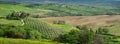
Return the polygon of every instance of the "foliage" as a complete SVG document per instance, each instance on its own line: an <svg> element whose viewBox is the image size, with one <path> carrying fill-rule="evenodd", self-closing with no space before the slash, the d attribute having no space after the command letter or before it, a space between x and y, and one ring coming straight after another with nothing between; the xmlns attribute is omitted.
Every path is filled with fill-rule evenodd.
<svg viewBox="0 0 120 44"><path fill-rule="evenodd" d="M109 30L106 28L100 28L95 32L98 34L108 34Z"/></svg>
<svg viewBox="0 0 120 44"><path fill-rule="evenodd" d="M16 38L29 39L35 39L40 40L42 38L42 34L41 34L37 31L31 28L24 26L18 26L10 25L6 25L0 24L0 33L1 35L0 36L3 37L12 38ZM29 32L28 33L28 31L29 31Z"/></svg>
<svg viewBox="0 0 120 44"><path fill-rule="evenodd" d="M78 37L80 33L80 32L75 30L71 30L69 33L62 35L61 34L58 38L54 39L60 42L67 43L75 44L79 43L78 38L80 37Z"/></svg>
<svg viewBox="0 0 120 44"><path fill-rule="evenodd" d="M76 30L72 30L68 33L62 35L61 34L58 38L54 39L60 42L72 44L108 44L108 43L110 39L107 37L102 36L98 34L95 34L92 30L92 29L86 26L82 26L78 29L80 29L80 31Z"/></svg>
<svg viewBox="0 0 120 44"><path fill-rule="evenodd" d="M76 26L76 28L78 28L80 30L91 30L91 28L89 26L85 25L81 26Z"/></svg>
<svg viewBox="0 0 120 44"><path fill-rule="evenodd" d="M61 35L56 39L54 39L60 42L72 44L92 44L92 40L94 35L93 34L92 32L88 31L82 31L84 30L80 31L76 30L72 30L68 33L63 35Z"/></svg>
<svg viewBox="0 0 120 44"><path fill-rule="evenodd" d="M59 20L57 21L53 21L53 24L62 24L62 25L66 24L65 21Z"/></svg>
<svg viewBox="0 0 120 44"><path fill-rule="evenodd" d="M18 20L23 19L29 16L29 14L28 13L20 12L12 12L10 15L6 16L6 19L14 20Z"/></svg>
<svg viewBox="0 0 120 44"><path fill-rule="evenodd" d="M45 18L47 16L41 15L32 15L33 18Z"/></svg>

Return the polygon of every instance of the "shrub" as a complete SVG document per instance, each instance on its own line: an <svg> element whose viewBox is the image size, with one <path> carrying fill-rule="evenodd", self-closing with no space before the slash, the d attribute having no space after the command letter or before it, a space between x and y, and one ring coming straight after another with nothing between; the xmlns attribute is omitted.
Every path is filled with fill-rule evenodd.
<svg viewBox="0 0 120 44"><path fill-rule="evenodd" d="M61 35L56 39L54 39L60 42L72 44L107 44L109 42L107 40L109 39L107 39L102 36L100 36L94 33L91 28L90 28L86 26L81 26L79 27L80 31L76 30L72 30L68 33Z"/></svg>
<svg viewBox="0 0 120 44"><path fill-rule="evenodd" d="M100 28L95 32L98 34L108 34L109 30L106 28Z"/></svg>
<svg viewBox="0 0 120 44"><path fill-rule="evenodd" d="M47 16L38 15L34 15L31 17L36 18L45 18Z"/></svg>
<svg viewBox="0 0 120 44"><path fill-rule="evenodd" d="M76 28L78 28L80 30L90 30L91 28L89 26L85 25L81 26L76 26Z"/></svg>
<svg viewBox="0 0 120 44"><path fill-rule="evenodd" d="M4 35L4 30L0 29L0 37Z"/></svg>
<svg viewBox="0 0 120 44"><path fill-rule="evenodd" d="M10 38L14 38L15 34L15 32L11 31L6 31L4 35L6 37Z"/></svg>
<svg viewBox="0 0 120 44"><path fill-rule="evenodd" d="M75 30L70 30L72 31L63 35L61 35L56 39L54 39L60 42L66 43L77 44L79 42L78 39L80 37L78 37L80 33L79 31Z"/></svg>
<svg viewBox="0 0 120 44"><path fill-rule="evenodd" d="M11 14L6 16L6 19L13 20L19 20L27 17L28 15L29 17L29 14L24 12L12 12Z"/></svg>
<svg viewBox="0 0 120 44"><path fill-rule="evenodd" d="M71 30L69 33L62 35L59 36L56 40L60 42L72 44L91 44L92 43L93 33L92 33L89 31L81 31L75 30Z"/></svg>
<svg viewBox="0 0 120 44"><path fill-rule="evenodd" d="M42 36L42 34L36 30L28 27L26 26L21 26L7 25L0 25L0 36L2 37L13 38L17 38L30 39L35 39L40 40L40 39L45 37L46 36Z"/></svg>
<svg viewBox="0 0 120 44"><path fill-rule="evenodd" d="M66 22L61 20L57 21L53 21L53 24L62 24L62 25L66 24Z"/></svg>
<svg viewBox="0 0 120 44"><path fill-rule="evenodd" d="M26 39L35 39L40 40L42 38L42 34L39 32L35 30L27 30L26 33Z"/></svg>

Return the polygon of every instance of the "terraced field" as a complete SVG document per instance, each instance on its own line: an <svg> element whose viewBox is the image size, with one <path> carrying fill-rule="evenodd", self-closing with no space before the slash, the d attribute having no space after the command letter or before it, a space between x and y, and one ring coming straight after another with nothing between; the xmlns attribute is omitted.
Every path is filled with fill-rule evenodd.
<svg viewBox="0 0 120 44"><path fill-rule="evenodd" d="M25 19L24 21L26 26L28 26L35 29L41 33L47 37L45 38L53 39L59 36L59 35L64 33L65 31L58 28L53 27L48 24L41 21L39 21L31 19Z"/></svg>

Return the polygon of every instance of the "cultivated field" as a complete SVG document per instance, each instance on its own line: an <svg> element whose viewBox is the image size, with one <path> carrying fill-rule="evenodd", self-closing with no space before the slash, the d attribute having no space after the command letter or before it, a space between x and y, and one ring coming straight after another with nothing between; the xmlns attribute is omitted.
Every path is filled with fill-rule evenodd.
<svg viewBox="0 0 120 44"><path fill-rule="evenodd" d="M46 22L54 23L53 22L53 21L57 21L60 20L64 21L69 25L88 25L92 27L98 27L105 26L109 26L115 24L119 24L120 22L120 15L111 15L113 16L105 15L101 15L97 16L73 16L59 17L54 17L42 18L38 19Z"/></svg>

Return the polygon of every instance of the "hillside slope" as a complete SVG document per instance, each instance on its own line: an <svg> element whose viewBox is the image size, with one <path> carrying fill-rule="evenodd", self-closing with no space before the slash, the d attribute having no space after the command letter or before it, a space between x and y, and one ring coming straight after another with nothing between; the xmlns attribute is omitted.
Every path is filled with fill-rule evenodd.
<svg viewBox="0 0 120 44"><path fill-rule="evenodd" d="M14 11L23 11L28 13L32 13L36 11L37 11L39 10L29 8L27 7L17 5L7 4L0 4L0 16L4 16L9 14Z"/></svg>
<svg viewBox="0 0 120 44"><path fill-rule="evenodd" d="M83 5L76 5L72 4L74 5L64 4L26 4L22 3L14 5L12 4L7 3L7 4L2 3L1 5L0 3L0 16L4 16L9 14L13 11L21 11L29 13L33 15L33 16L36 15L47 17L52 17L67 16L86 16L90 15L88 16L93 15L100 15L104 14L111 15L117 15L115 14L119 15L120 14L118 9L111 9L113 10L109 9L108 9L96 7Z"/></svg>
<svg viewBox="0 0 120 44"><path fill-rule="evenodd" d="M41 21L38 21L34 19L35 20L31 19L25 19L24 21L26 26L30 27L37 30L38 31L45 36L45 38L49 39L53 39L59 36L60 35L65 33L65 31L55 27L53 27L48 24Z"/></svg>
<svg viewBox="0 0 120 44"><path fill-rule="evenodd" d="M115 15L111 16L107 15L102 15L98 16L73 16L59 17L54 17L42 18L38 19L46 22L54 23L53 22L53 21L57 21L60 20L64 21L69 25L88 25L92 27L96 27L107 26L114 24L116 24L120 23L120 19L119 21L120 17L120 15Z"/></svg>

